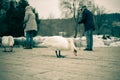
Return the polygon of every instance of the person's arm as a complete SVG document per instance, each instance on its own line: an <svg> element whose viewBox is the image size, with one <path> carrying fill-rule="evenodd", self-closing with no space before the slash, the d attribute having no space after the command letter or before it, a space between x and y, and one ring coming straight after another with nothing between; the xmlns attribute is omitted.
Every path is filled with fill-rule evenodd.
<svg viewBox="0 0 120 80"><path fill-rule="evenodd" d="M86 15L85 11L82 15L82 19L77 23L79 24L84 23L86 19Z"/></svg>
<svg viewBox="0 0 120 80"><path fill-rule="evenodd" d="M26 13L24 19L24 24L26 24L28 20L28 13Z"/></svg>
<svg viewBox="0 0 120 80"><path fill-rule="evenodd" d="M25 15L23 25L24 30L26 26L27 21L28 23L29 16L26 12Z"/></svg>

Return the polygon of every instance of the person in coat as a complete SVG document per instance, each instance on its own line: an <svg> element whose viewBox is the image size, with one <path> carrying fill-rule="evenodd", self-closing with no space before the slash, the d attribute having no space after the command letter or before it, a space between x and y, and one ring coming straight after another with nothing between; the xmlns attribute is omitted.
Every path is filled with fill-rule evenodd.
<svg viewBox="0 0 120 80"><path fill-rule="evenodd" d="M82 6L81 10L82 12L82 19L77 23L79 24L83 23L85 28L85 32L87 43L87 45L85 49L83 50L88 51L92 51L93 49L93 32L95 29L94 22L94 18L92 12L88 10L86 6Z"/></svg>
<svg viewBox="0 0 120 80"><path fill-rule="evenodd" d="M35 14L33 12L32 7L28 5L27 7L26 5L25 11L24 24L24 28L26 39L26 44L25 49L32 49L33 43L34 32L35 34L37 31L37 25L35 17Z"/></svg>

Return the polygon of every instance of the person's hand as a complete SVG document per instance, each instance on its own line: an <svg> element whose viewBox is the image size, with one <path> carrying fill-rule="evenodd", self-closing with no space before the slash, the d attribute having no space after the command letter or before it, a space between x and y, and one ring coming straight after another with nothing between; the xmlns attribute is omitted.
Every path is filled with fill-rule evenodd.
<svg viewBox="0 0 120 80"><path fill-rule="evenodd" d="M80 24L80 22L77 23Z"/></svg>
<svg viewBox="0 0 120 80"><path fill-rule="evenodd" d="M27 24L23 24L23 29L25 29L26 25Z"/></svg>

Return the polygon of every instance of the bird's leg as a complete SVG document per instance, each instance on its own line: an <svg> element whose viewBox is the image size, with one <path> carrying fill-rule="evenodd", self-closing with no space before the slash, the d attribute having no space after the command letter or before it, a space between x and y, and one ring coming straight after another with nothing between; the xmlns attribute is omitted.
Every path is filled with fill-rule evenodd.
<svg viewBox="0 0 120 80"><path fill-rule="evenodd" d="M4 47L4 52L6 52L6 47Z"/></svg>
<svg viewBox="0 0 120 80"><path fill-rule="evenodd" d="M10 52L12 52L13 51L13 47L11 45L10 47Z"/></svg>
<svg viewBox="0 0 120 80"><path fill-rule="evenodd" d="M59 58L61 56L61 52L62 51L58 50L59 54Z"/></svg>
<svg viewBox="0 0 120 80"><path fill-rule="evenodd" d="M59 50L58 49L59 54L59 58L64 58L66 56L61 55L61 51Z"/></svg>
<svg viewBox="0 0 120 80"><path fill-rule="evenodd" d="M56 49L55 52L58 59L59 55L57 53L58 51Z"/></svg>
<svg viewBox="0 0 120 80"><path fill-rule="evenodd" d="M7 50L5 46L4 48L4 52L7 52Z"/></svg>
<svg viewBox="0 0 120 80"><path fill-rule="evenodd" d="M55 51L57 58L63 58L66 57L61 55L61 51L59 50L57 50Z"/></svg>

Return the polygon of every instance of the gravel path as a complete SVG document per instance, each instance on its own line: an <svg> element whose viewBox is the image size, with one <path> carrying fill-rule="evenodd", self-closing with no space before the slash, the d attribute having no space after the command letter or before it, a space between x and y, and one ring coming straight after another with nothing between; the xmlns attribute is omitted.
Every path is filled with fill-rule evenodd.
<svg viewBox="0 0 120 80"><path fill-rule="evenodd" d="M0 48L0 80L120 80L120 47L109 48L107 47L105 48L95 48L94 51L90 52L91 51L83 51L83 49L82 47L79 51L78 49L78 56L74 56L72 52L70 51L62 51L62 54L66 57L64 58L56 58L54 51L48 48L36 48L32 49L14 48L14 51L12 52L8 52L4 53L2 48Z"/></svg>

